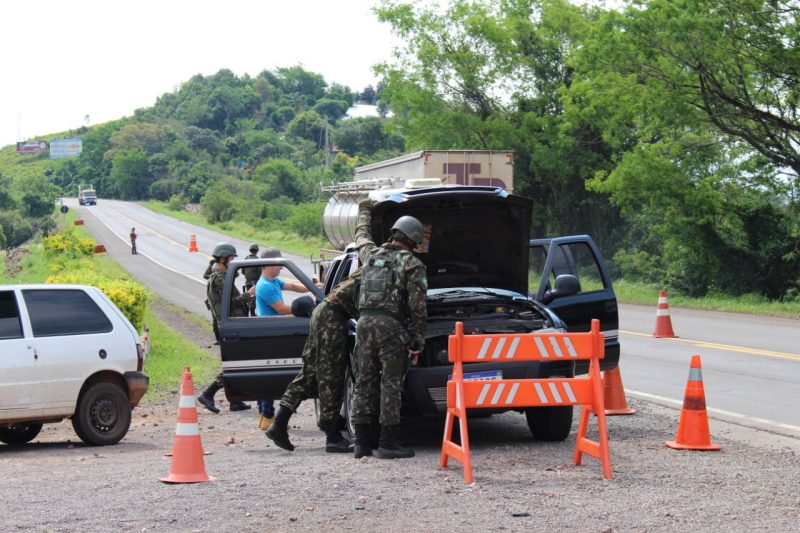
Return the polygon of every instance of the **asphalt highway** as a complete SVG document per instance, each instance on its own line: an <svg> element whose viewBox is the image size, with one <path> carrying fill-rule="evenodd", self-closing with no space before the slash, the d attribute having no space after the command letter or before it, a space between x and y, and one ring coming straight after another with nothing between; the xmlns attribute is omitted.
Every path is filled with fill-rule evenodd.
<svg viewBox="0 0 800 533"><path fill-rule="evenodd" d="M692 354L701 355L706 402L710 417L800 438L800 411L795 406L800 397L800 319L779 318L674 308L670 308L670 319L678 339L653 338L658 295L654 293L653 306L620 305L621 373L627 394L680 409L682 403ZM96 206L79 207L74 199L65 200L65 204L76 209L97 241L105 245L110 256L154 292L169 302L203 316L209 314L204 304L205 292L202 276L214 245L222 240L234 243L242 257L247 255L248 243L150 211L135 203L101 199ZM293 259L309 276L314 272L310 258L284 255ZM131 255L128 233L136 226L139 255ZM188 252L191 235L195 235L199 252Z"/></svg>

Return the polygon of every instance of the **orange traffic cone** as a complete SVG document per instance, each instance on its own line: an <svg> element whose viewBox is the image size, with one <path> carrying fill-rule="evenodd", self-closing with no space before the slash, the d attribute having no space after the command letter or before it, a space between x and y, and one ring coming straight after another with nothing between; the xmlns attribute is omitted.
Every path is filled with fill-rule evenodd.
<svg viewBox="0 0 800 533"><path fill-rule="evenodd" d="M672 327L667 298L665 290L661 290L659 293L656 324L653 336L659 338L677 338Z"/></svg>
<svg viewBox="0 0 800 533"><path fill-rule="evenodd" d="M699 355L693 355L691 360L690 371L682 410L675 440L666 442L667 446L674 449L705 450L720 450L721 446L711 443L705 400L701 366L701 360Z"/></svg>
<svg viewBox="0 0 800 533"><path fill-rule="evenodd" d="M172 464L169 476L159 479L163 482L170 483L189 483L211 481L215 479L207 474L204 466L203 451L199 430L198 420L192 376L189 367L184 367L174 443L172 454Z"/></svg>
<svg viewBox="0 0 800 533"><path fill-rule="evenodd" d="M198 250L196 238L196 234L191 234L190 237L190 242L188 250L190 252L197 252Z"/></svg>
<svg viewBox="0 0 800 533"><path fill-rule="evenodd" d="M605 415L631 415L636 413L636 410L628 407L621 378L619 367L604 372L603 377Z"/></svg>

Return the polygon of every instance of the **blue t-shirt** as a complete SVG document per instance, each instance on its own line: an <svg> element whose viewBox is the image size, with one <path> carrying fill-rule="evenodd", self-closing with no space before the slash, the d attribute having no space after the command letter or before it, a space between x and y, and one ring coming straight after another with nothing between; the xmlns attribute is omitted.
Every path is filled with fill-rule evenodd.
<svg viewBox="0 0 800 533"><path fill-rule="evenodd" d="M272 280L267 279L262 275L257 282L255 294L256 302L256 312L257 316L274 316L279 314L271 305L277 302L283 302L282 291L285 281L277 277Z"/></svg>

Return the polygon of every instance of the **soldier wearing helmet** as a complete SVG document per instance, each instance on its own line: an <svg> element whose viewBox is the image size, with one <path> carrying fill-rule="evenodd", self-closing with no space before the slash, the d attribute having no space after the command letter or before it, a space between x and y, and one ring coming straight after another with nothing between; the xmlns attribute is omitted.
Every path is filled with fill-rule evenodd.
<svg viewBox="0 0 800 533"><path fill-rule="evenodd" d="M375 393L380 390L379 419L381 430L377 457L385 459L414 457L414 451L401 446L399 442L400 409L404 381L410 359L415 363L424 345L427 312L426 307L427 278L424 265L411 251L423 241L424 228L420 221L410 216L400 217L392 227L390 240L379 247L371 240L371 200L360 202L355 245L358 250L363 269L357 308L360 316L356 330L355 376L353 408L353 420L356 430L354 456L358 458L373 454L370 445L370 425L374 417Z"/></svg>
<svg viewBox="0 0 800 533"><path fill-rule="evenodd" d="M235 246L229 243L219 243L214 247L212 254L214 261L207 284L207 303L212 315L212 321L218 342L219 340L217 324L221 311L225 274L231 261L237 257L237 252ZM220 413L214 402L214 396L218 390L224 387L223 374L219 373L214 380L197 398L198 403L215 413ZM231 312L233 316L244 314L244 310L248 307L253 297L254 288L247 292L240 294L235 285L232 289L231 306ZM248 409L251 407L243 402L239 401L230 403L230 411L236 411Z"/></svg>

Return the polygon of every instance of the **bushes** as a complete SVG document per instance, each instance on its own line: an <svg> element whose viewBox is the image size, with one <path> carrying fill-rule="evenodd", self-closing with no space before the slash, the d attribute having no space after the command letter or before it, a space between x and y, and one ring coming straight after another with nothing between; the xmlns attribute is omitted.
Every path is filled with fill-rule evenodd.
<svg viewBox="0 0 800 533"><path fill-rule="evenodd" d="M63 232L43 239L43 245L46 256L50 259L61 259L66 260L89 256L93 253L94 241L88 238L81 237L71 227Z"/></svg>
<svg viewBox="0 0 800 533"><path fill-rule="evenodd" d="M138 330L142 328L147 300L147 292L143 286L131 280L111 279L100 274L92 258L94 245L94 240L80 236L74 229L70 228L61 233L43 239L43 248L49 263L49 270L53 273L46 279L46 283L65 283L98 286L123 313Z"/></svg>

